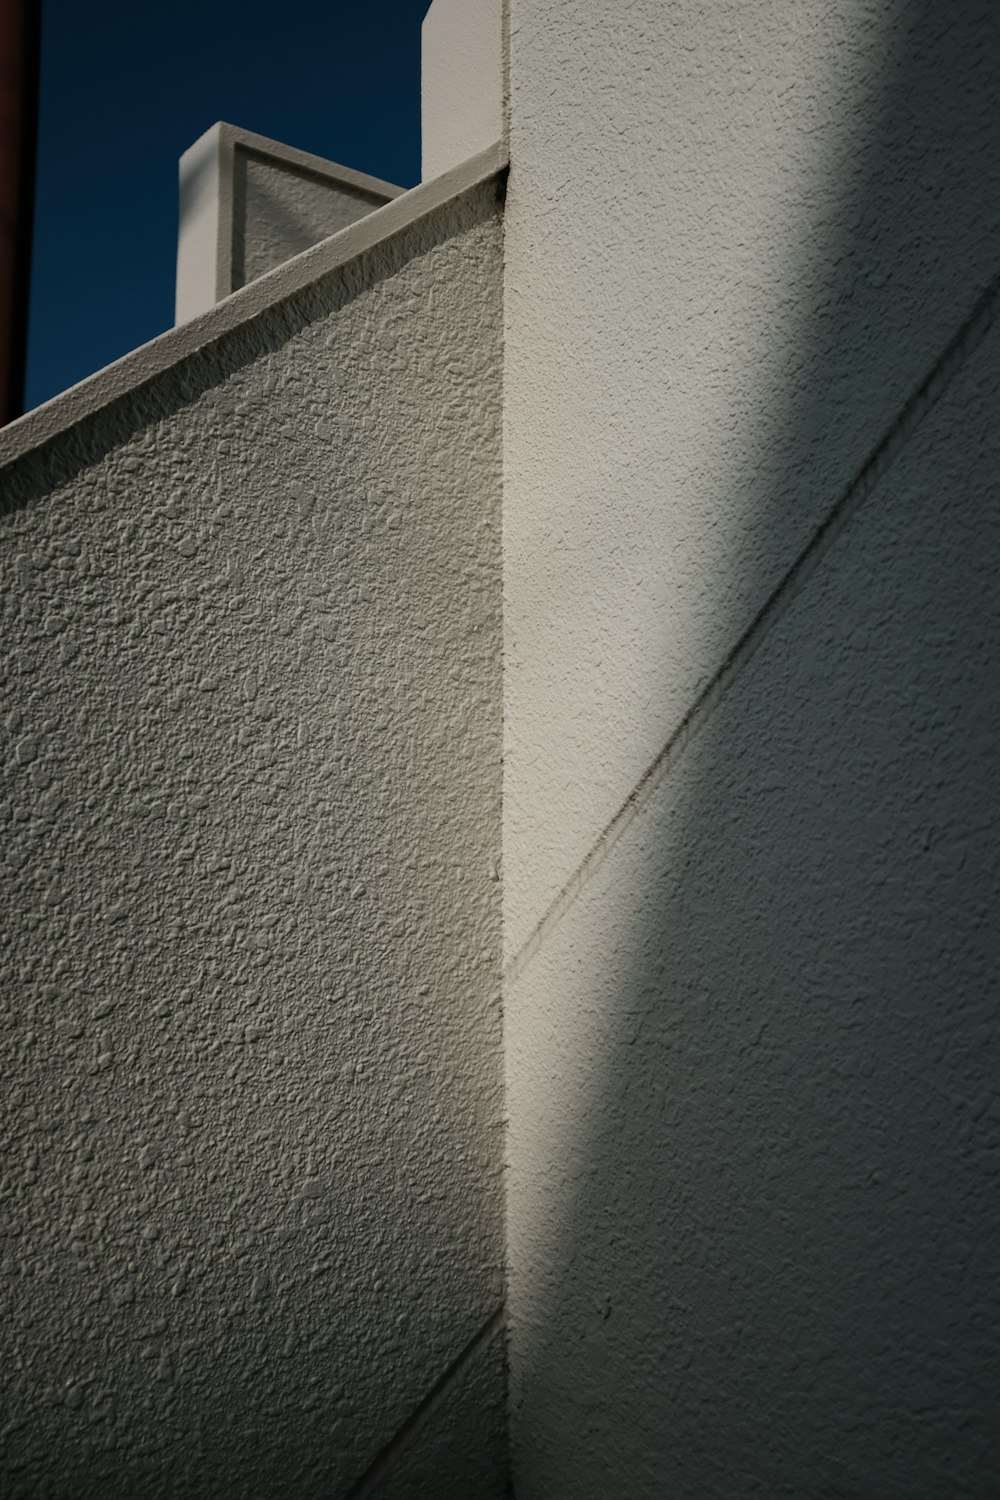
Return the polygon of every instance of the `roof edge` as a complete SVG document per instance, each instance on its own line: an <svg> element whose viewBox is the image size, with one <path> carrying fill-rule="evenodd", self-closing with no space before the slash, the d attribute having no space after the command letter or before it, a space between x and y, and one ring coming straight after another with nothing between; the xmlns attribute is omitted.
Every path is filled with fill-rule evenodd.
<svg viewBox="0 0 1000 1500"><path fill-rule="evenodd" d="M398 197L235 292L204 313L161 334L0 429L0 469L8 467L86 418L109 406L236 329L252 321L470 189L498 174L509 164L505 147L499 142L435 178L401 193Z"/></svg>

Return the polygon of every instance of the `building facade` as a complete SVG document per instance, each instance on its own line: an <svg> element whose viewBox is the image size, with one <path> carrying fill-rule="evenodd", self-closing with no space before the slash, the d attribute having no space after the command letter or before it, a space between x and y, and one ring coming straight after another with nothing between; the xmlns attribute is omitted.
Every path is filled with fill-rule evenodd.
<svg viewBox="0 0 1000 1500"><path fill-rule="evenodd" d="M424 26L424 182L409 193L223 126L184 160L177 328L0 433L4 639L4 1100L5 1494L58 1496L723 1497L762 1495L992 1497L996 1471L998 1045L996 563L1000 524L996 427L1000 18L987 3L944 8L903 0L608 7L557 0L435 0Z"/></svg>

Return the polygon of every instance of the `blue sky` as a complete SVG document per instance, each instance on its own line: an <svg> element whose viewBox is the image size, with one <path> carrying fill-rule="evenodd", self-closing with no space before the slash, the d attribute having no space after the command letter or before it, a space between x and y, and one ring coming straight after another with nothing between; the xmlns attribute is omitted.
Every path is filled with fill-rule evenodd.
<svg viewBox="0 0 1000 1500"><path fill-rule="evenodd" d="M284 5L253 0L93 0L43 0L41 94L26 404L33 407L172 325L177 219L177 157L215 120L225 120L406 186L419 179L419 34L429 0L370 0L366 6L339 0L290 0Z"/></svg>

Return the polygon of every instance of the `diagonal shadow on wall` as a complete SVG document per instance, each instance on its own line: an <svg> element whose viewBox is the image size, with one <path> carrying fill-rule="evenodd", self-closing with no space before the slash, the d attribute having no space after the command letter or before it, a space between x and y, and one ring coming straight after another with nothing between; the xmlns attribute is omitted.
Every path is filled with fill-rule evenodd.
<svg viewBox="0 0 1000 1500"><path fill-rule="evenodd" d="M1000 333L994 328L1000 211L999 24L988 6L897 6L866 130L846 115L837 208L789 273L815 289L787 375L786 415L761 467L753 532L732 537L731 568L753 566L759 536L786 537L799 496L835 469L827 456L856 444L826 503L827 519L755 621L732 656L515 961L508 985L520 1007L538 1006L533 1048L510 1058L514 1193L529 1183L540 1206L514 1261L512 1437L517 1496L644 1496L991 1497L1000 1460L994 1383L999 1339L996 1078L1000 1073L995 752L1000 727L995 664L1000 648L994 562L1000 548L1000 457L995 419ZM914 367L871 443L854 441L892 376ZM983 226L975 245L948 241L958 222ZM527 1142L518 1108L553 1131ZM932 352L913 367L920 336Z"/></svg>

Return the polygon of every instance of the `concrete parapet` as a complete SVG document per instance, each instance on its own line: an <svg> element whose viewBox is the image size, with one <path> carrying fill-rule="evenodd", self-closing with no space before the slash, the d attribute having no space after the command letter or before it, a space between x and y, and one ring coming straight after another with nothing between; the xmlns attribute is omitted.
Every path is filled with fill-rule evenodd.
<svg viewBox="0 0 1000 1500"><path fill-rule="evenodd" d="M402 188L220 121L197 140L181 157L179 167L179 225L175 322L182 323L203 312L234 291L402 194Z"/></svg>

